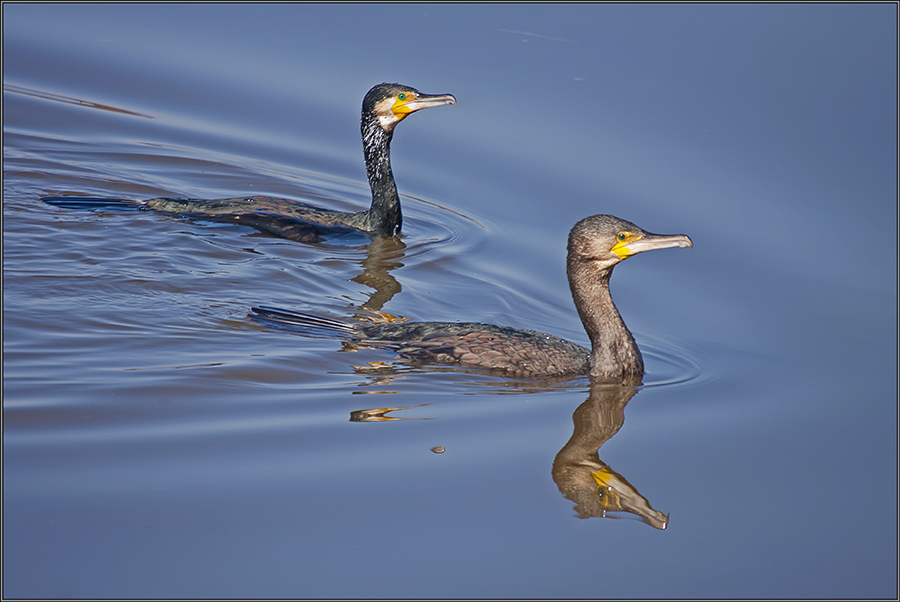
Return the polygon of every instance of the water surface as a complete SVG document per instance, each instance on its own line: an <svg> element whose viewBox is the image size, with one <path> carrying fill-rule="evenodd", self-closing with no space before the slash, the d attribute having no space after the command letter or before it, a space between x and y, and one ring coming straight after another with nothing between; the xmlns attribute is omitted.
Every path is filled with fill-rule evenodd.
<svg viewBox="0 0 900 602"><path fill-rule="evenodd" d="M4 11L4 594L8 597L897 597L897 299L896 6L892 5L52 5L6 5ZM654 232L689 234L695 248L643 254L616 268L612 293L646 358L645 386L631 391L592 388L585 379L545 384L403 363L382 350L344 350L339 342L267 329L246 318L251 305L266 304L345 317L378 310L417 320L484 321L540 330L586 343L564 276L565 237L574 222L594 213L616 214ZM419 112L398 127L391 152L406 219L402 239L377 243L354 237L308 246L262 235L246 227L134 212L78 212L45 205L39 195L69 193L129 197L271 195L342 209L363 208L369 201L357 125L364 91L380 81L400 81L430 93L454 93L459 105Z"/></svg>

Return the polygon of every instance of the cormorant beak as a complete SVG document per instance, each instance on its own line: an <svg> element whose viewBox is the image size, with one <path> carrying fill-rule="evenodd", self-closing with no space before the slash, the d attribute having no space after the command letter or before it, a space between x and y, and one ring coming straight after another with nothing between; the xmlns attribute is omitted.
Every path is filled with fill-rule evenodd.
<svg viewBox="0 0 900 602"><path fill-rule="evenodd" d="M621 233L618 241L610 250L623 259L645 251L662 249L676 247L692 247L692 241L688 236L680 234L674 235L659 235L645 232L643 233ZM622 234L626 235L622 241Z"/></svg>
<svg viewBox="0 0 900 602"><path fill-rule="evenodd" d="M391 110L399 121L408 115L419 110L432 107L450 104L455 106L456 102L455 97L451 94L432 95L420 93L414 97L409 97L405 100L397 100L394 104Z"/></svg>

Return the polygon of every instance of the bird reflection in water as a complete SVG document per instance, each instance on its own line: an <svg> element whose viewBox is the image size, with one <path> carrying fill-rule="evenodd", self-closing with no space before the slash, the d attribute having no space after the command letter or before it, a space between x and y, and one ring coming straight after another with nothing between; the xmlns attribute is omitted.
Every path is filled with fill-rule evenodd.
<svg viewBox="0 0 900 602"><path fill-rule="evenodd" d="M408 318L395 316L383 311L383 306L402 290L402 286L390 272L403 266L402 260L407 245L398 237L372 239L366 246L366 256L360 263L363 269L361 273L350 280L372 289L366 301L355 308L354 316L356 320L383 323L404 323ZM364 366L352 366L357 373L369 375L381 375L375 379L375 384L383 385L393 380L396 371L389 363L377 361ZM362 410L358 417L350 420L364 421L379 420L396 420L401 418L388 417L370 418L364 413L370 410ZM386 408L385 412L405 409L418 406L406 406L399 408ZM352 345L345 344L344 349L350 351L356 350Z"/></svg>
<svg viewBox="0 0 900 602"><path fill-rule="evenodd" d="M626 405L639 390L631 387L606 384L593 384L588 399L573 412L574 431L572 436L555 457L552 468L552 477L563 496L575 503L576 516L583 519L592 517L623 518L620 513L628 513L636 516L643 522L657 529L663 530L667 527L669 516L653 509L648 501L621 475L613 470L599 458L598 449L618 432L624 422L624 410Z"/></svg>
<svg viewBox="0 0 900 602"><path fill-rule="evenodd" d="M638 391L634 386L597 383L592 385L588 399L573 412L574 429L571 438L557 454L552 465L552 477L562 495L575 504L576 517L582 519L594 517L620 519L632 515L638 520L660 530L666 530L670 515L655 510L648 501L625 477L613 470L599 458L599 449L623 427L625 406ZM432 420L436 417L404 417L388 415L393 412L428 406L432 404L418 404L405 406L364 409L351 412L350 422L378 422L404 420ZM533 393L534 387L527 386L519 391ZM444 448L440 446L431 450L435 453L444 453ZM509 393L509 389L504 388L503 393Z"/></svg>
<svg viewBox="0 0 900 602"><path fill-rule="evenodd" d="M388 416L389 413L413 408L426 406L431 404L417 404L405 406L365 409L351 412L350 419L351 422L376 422L406 420L433 420L436 418L430 417L408 417Z"/></svg>
<svg viewBox="0 0 900 602"><path fill-rule="evenodd" d="M383 306L402 290L402 285L390 274L392 270L403 267L402 261L405 253L406 245L400 238L394 237L374 239L367 244L366 257L360 262L364 271L350 280L372 289L367 301L361 305L360 309L370 315L356 314L358 319L370 318L371 313L388 321L398 320L382 311Z"/></svg>

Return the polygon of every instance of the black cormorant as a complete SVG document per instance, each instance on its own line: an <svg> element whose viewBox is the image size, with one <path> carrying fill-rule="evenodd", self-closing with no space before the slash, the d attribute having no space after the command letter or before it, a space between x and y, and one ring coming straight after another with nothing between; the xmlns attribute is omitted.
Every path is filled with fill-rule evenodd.
<svg viewBox="0 0 900 602"><path fill-rule="evenodd" d="M245 224L275 235L303 242L317 242L323 234L350 229L375 237L387 237L399 233L402 222L400 203L390 164L390 144L395 126L409 114L426 108L457 103L452 94L427 95L405 85L384 83L373 87L364 97L361 118L361 129L368 180L372 191L372 203L368 211L344 212L314 207L294 200L257 196L207 200L162 198L138 200L77 196L47 196L42 199L51 204L67 208L88 209L107 207L126 207L163 212L186 217L201 218Z"/></svg>
<svg viewBox="0 0 900 602"><path fill-rule="evenodd" d="M582 220L573 227L568 237L567 274L575 305L591 342L591 350L549 334L481 323L426 322L390 323L354 323L267 307L254 307L252 317L262 323L298 330L305 333L341 336L367 346L391 349L403 356L424 361L498 370L517 377L538 378L590 375L592 379L608 382L639 381L644 369L642 357L633 337L623 321L610 295L609 280L614 266L626 258L644 251L674 247L692 247L692 240L684 235L658 235L647 232L630 222L608 215L596 215Z"/></svg>

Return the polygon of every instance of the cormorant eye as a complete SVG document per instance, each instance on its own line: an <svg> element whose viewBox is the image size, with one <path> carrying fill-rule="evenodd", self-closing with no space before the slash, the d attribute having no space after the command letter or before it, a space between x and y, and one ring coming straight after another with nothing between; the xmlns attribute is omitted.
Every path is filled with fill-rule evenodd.
<svg viewBox="0 0 900 602"><path fill-rule="evenodd" d="M625 241L627 237L625 232L620 232L617 236L618 241L623 242Z"/></svg>
<svg viewBox="0 0 900 602"><path fill-rule="evenodd" d="M397 98L402 101L405 100L406 100L406 94L401 92L401 93L398 94Z"/></svg>

